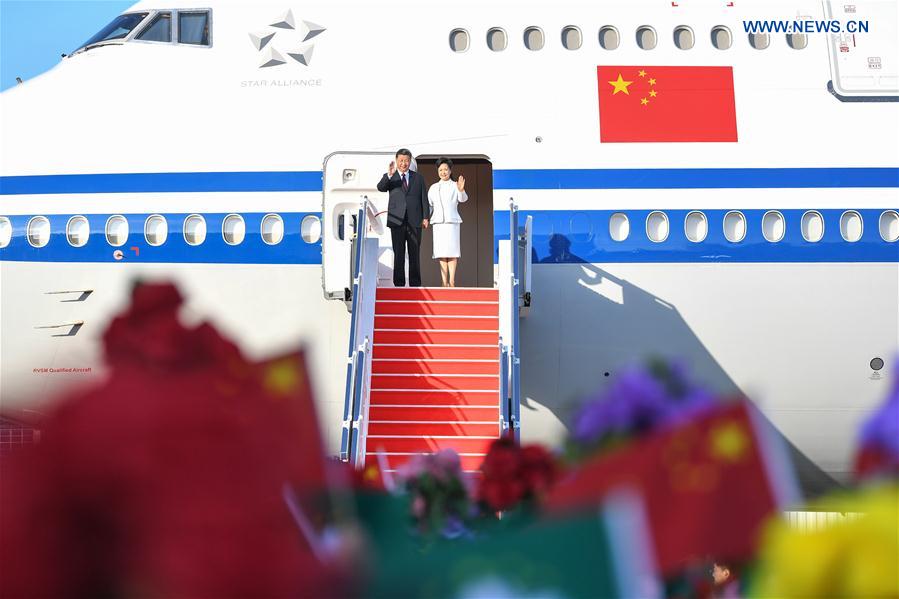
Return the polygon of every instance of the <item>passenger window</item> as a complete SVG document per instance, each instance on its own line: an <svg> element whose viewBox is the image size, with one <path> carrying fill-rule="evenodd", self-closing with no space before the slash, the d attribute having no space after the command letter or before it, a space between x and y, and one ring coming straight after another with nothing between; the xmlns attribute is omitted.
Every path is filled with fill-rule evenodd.
<svg viewBox="0 0 899 599"><path fill-rule="evenodd" d="M749 41L752 48L759 50L763 50L768 47L770 42L770 38L768 33L749 33Z"/></svg>
<svg viewBox="0 0 899 599"><path fill-rule="evenodd" d="M224 241L230 245L239 245L244 240L245 234L245 221L240 215L234 214L229 214L224 220L222 226L222 233Z"/></svg>
<svg viewBox="0 0 899 599"><path fill-rule="evenodd" d="M579 50L582 44L582 37L580 29L574 26L565 26L562 30L561 34L563 47L568 50Z"/></svg>
<svg viewBox="0 0 899 599"><path fill-rule="evenodd" d="M10 221L7 217L0 217L0 248L4 248L10 243L12 235L12 225Z"/></svg>
<svg viewBox="0 0 899 599"><path fill-rule="evenodd" d="M209 46L209 13L205 11L201 12L178 12L178 42L182 44Z"/></svg>
<svg viewBox="0 0 899 599"><path fill-rule="evenodd" d="M738 211L731 211L726 214L723 222L725 238L732 243L736 243L741 241L745 238L746 232L746 220L744 215Z"/></svg>
<svg viewBox="0 0 899 599"><path fill-rule="evenodd" d="M108 219L105 230L107 242L114 247L120 247L126 243L129 233L129 227L128 222L123 215L114 215Z"/></svg>
<svg viewBox="0 0 899 599"><path fill-rule="evenodd" d="M307 243L317 243L321 238L321 233L322 227L320 219L315 215L306 215L301 222L301 238Z"/></svg>
<svg viewBox="0 0 899 599"><path fill-rule="evenodd" d="M786 35L788 45L793 49L799 50L807 47L808 41L807 35L803 33L796 33L792 34L788 34Z"/></svg>
<svg viewBox="0 0 899 599"><path fill-rule="evenodd" d="M264 217L261 226L261 233L264 243L271 245L276 245L282 241L284 233L284 225L281 217L274 214L269 214Z"/></svg>
<svg viewBox="0 0 899 599"><path fill-rule="evenodd" d="M457 53L461 53L467 51L469 47L469 35L467 31L463 29L455 29L450 34L449 42L451 50Z"/></svg>
<svg viewBox="0 0 899 599"><path fill-rule="evenodd" d="M166 242L168 231L167 220L162 215L152 215L145 220L144 233L145 239L150 246L160 246Z"/></svg>
<svg viewBox="0 0 899 599"><path fill-rule="evenodd" d="M808 242L815 243L821 240L824 234L824 220L821 214L816 211L809 211L803 214L800 225L803 238Z"/></svg>
<svg viewBox="0 0 899 599"><path fill-rule="evenodd" d="M880 234L883 240L891 243L899 240L899 214L895 211L890 210L884 212L881 214L879 224Z"/></svg>
<svg viewBox="0 0 899 599"><path fill-rule="evenodd" d="M762 225L763 237L769 242L775 243L781 241L785 234L786 225L782 213L775 211L769 211L763 216Z"/></svg>
<svg viewBox="0 0 899 599"><path fill-rule="evenodd" d="M667 215L663 212L655 211L648 215L646 222L646 232L649 239L653 242L662 242L667 239L669 232L669 223Z"/></svg>
<svg viewBox="0 0 899 599"><path fill-rule="evenodd" d="M605 50L614 50L618 48L620 43L617 29L611 26L604 26L599 31L599 45Z"/></svg>
<svg viewBox="0 0 899 599"><path fill-rule="evenodd" d="M75 247L82 247L89 241L89 223L86 217L78 215L69 219L66 229L66 236L69 244Z"/></svg>
<svg viewBox="0 0 899 599"><path fill-rule="evenodd" d="M863 220L860 214L855 211L847 211L841 216L840 223L841 234L844 240L848 242L856 242L861 239L863 232Z"/></svg>
<svg viewBox="0 0 899 599"><path fill-rule="evenodd" d="M610 217L609 226L610 237L615 241L620 242L626 240L629 235L629 220L626 214L622 213L615 213Z"/></svg>
<svg viewBox="0 0 899 599"><path fill-rule="evenodd" d="M46 246L50 239L51 227L48 219L43 216L38 216L32 218L28 223L26 229L26 233L29 244L35 247L40 248Z"/></svg>
<svg viewBox="0 0 899 599"><path fill-rule="evenodd" d="M708 224L706 216L701 211L693 211L688 214L685 220L685 234L689 241L696 243L704 241L708 232Z"/></svg>
<svg viewBox="0 0 899 599"><path fill-rule="evenodd" d="M712 45L719 50L726 50L730 48L732 44L732 38L730 30L724 26L717 26L712 29L711 35Z"/></svg>
<svg viewBox="0 0 899 599"><path fill-rule="evenodd" d="M136 38L142 41L165 42L171 42L171 12L164 12L156 15L149 24Z"/></svg>
<svg viewBox="0 0 899 599"><path fill-rule="evenodd" d="M488 48L492 51L497 52L505 50L507 46L507 39L506 32L500 28L491 28L487 34L487 42Z"/></svg>
<svg viewBox="0 0 899 599"><path fill-rule="evenodd" d="M195 214L187 217L184 222L183 229L184 240L190 245L194 246L202 244L205 240L207 231L205 219L200 215Z"/></svg>
<svg viewBox="0 0 899 599"><path fill-rule="evenodd" d="M537 51L542 49L544 45L544 38L543 31L537 27L528 27L524 33L524 44L527 49L533 51Z"/></svg>
<svg viewBox="0 0 899 599"><path fill-rule="evenodd" d="M657 43L656 33L653 28L647 26L643 26L638 29L636 34L637 46L644 50L651 50L655 48Z"/></svg>
<svg viewBox="0 0 899 599"><path fill-rule="evenodd" d="M674 42L676 47L681 50L688 50L693 48L694 44L694 39L693 32L688 26L679 26L674 31Z"/></svg>

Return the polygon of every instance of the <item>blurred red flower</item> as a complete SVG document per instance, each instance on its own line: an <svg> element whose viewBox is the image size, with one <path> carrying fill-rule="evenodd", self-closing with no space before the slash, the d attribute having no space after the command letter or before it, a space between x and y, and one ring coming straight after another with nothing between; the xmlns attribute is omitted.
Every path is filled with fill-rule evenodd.
<svg viewBox="0 0 899 599"><path fill-rule="evenodd" d="M481 467L482 475L476 494L478 501L494 512L510 509L523 501L535 501L552 487L558 477L559 471L554 457L540 445L519 446L509 436L493 441Z"/></svg>
<svg viewBox="0 0 899 599"><path fill-rule="evenodd" d="M1 596L195 596L216 597L340 595L332 564L321 564L293 518L284 498L287 487L314 526L321 526L328 498L321 443L302 355L298 353L261 364L247 363L236 346L207 324L188 329L176 318L182 297L172 285L138 285L129 308L112 322L103 338L111 375L101 387L64 400L42 425L42 441L5 473L0 496L0 560L4 570L0 588Z"/></svg>

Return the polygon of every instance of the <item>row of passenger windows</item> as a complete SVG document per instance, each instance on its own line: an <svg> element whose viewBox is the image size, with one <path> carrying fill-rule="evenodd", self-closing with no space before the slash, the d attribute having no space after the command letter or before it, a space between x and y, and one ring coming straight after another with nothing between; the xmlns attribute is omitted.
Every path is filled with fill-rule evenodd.
<svg viewBox="0 0 899 599"><path fill-rule="evenodd" d="M769 211L764 214L761 225L763 238L769 242L776 243L782 240L786 233L786 219L780 211ZM807 242L816 243L823 239L825 224L823 216L818 211L806 211L799 222L802 236ZM725 238L730 242L737 243L743 241L747 234L747 219L741 211L730 211L725 214L723 221L723 230ZM705 240L709 231L708 219L702 211L692 211L686 215L684 222L685 235L689 241L697 243ZM841 215L839 226L841 237L848 242L858 242L862 237L864 225L862 215L851 209ZM647 216L645 225L647 238L653 242L663 242L668 238L670 229L669 218L665 212L653 211ZM881 238L888 242L896 242L899 238L899 212L888 210L880 214L879 227ZM618 242L625 241L630 233L630 221L625 213L614 213L609 219L609 233L612 240Z"/></svg>
<svg viewBox="0 0 899 599"><path fill-rule="evenodd" d="M144 238L150 246L162 246L168 238L169 228L168 221L164 216L156 214L148 217L144 224ZM823 238L825 225L823 216L818 211L807 211L801 216L800 227L802 238L814 244ZM26 237L32 247L44 247L49 243L51 234L50 221L44 216L34 216L27 222ZM786 219L780 211L768 211L762 217L762 235L768 241L774 243L781 241L786 234ZM206 241L207 231L206 219L201 215L193 214L184 219L182 229L183 238L188 245L197 246ZM79 215L69 218L66 227L66 239L72 247L84 247L90 238L90 224L87 217ZM105 223L105 239L111 247L120 247L126 243L129 235L129 222L123 215L113 215ZM684 227L686 238L692 242L702 242L707 238L709 228L707 216L702 211L692 211L685 216ZM840 234L845 241L854 242L861 240L864 226L863 218L858 212L851 210L842 213L839 224ZM260 236L267 245L277 245L283 240L285 229L282 217L276 214L266 214L260 224ZM747 219L741 211L729 211L723 219L724 237L731 242L741 242L747 234ZM245 240L246 224L242 215L230 214L222 221L222 235L224 242L230 245L239 245ZM665 212L653 211L646 218L646 235L652 242L663 242L668 238L670 230L669 218ZM879 230L881 238L889 243L899 241L899 213L888 209L879 216ZM630 234L630 220L626 213L613 213L609 221L609 233L614 242L626 241ZM307 243L317 243L321 237L321 222L316 215L306 215L301 222L300 236ZM8 246L12 235L12 227L8 218L0 216L0 248Z"/></svg>
<svg viewBox="0 0 899 599"><path fill-rule="evenodd" d="M148 216L144 223L144 238L150 246L162 246L169 237L169 222L163 215ZM26 224L26 239L31 246L40 248L48 245L51 235L51 225L46 216L34 216ZM193 214L185 218L182 225L182 234L185 242L192 246L201 245L207 238L207 221L202 215ZM87 217L78 214L68 220L65 231L67 242L74 247L83 247L88 243L90 236L90 224ZM113 247L120 247L126 243L130 232L128 219L121 215L114 215L107 219L104 230L107 243ZM260 223L260 236L267 245L278 245L284 238L285 229L282 217L276 214L266 214ZM246 222L240 214L229 214L222 222L222 239L229 245L239 245L244 241L246 234ZM321 221L316 215L308 215L301 220L300 235L306 243L317 243L321 236ZM0 216L0 248L8 246L12 236L12 226L8 218Z"/></svg>
<svg viewBox="0 0 899 599"><path fill-rule="evenodd" d="M561 29L561 45L568 50L579 50L583 44L583 35L581 29L572 24ZM621 38L618 29L613 26L602 26L598 32L598 42L600 47L606 50L615 50L620 46ZM652 50L658 46L658 34L653 27L646 25L637 28L635 34L637 47L646 50ZM720 25L712 28L710 32L710 40L713 47L720 50L730 49L733 44L733 35L728 27ZM684 24L673 29L673 43L679 50L691 50L695 44L694 30ZM525 48L532 51L542 50L545 45L545 36L542 29L536 26L526 27L523 33L523 43ZM505 30L497 26L488 30L486 37L486 45L491 51L499 52L508 48L508 36ZM468 51L470 45L470 35L466 29L453 29L449 37L449 44L452 51L459 53ZM766 33L749 33L748 38L750 46L755 49L762 50L770 46L770 35ZM794 49L804 49L808 43L807 34L787 34L786 39L789 46Z"/></svg>

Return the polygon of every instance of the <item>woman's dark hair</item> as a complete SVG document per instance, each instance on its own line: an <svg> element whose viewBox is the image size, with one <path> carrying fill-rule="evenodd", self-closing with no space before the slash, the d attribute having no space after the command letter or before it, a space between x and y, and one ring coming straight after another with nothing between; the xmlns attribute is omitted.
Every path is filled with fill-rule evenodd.
<svg viewBox="0 0 899 599"><path fill-rule="evenodd" d="M446 164L451 171L453 167L453 164L452 160L446 157L442 157L437 160L436 165L438 169L442 164Z"/></svg>

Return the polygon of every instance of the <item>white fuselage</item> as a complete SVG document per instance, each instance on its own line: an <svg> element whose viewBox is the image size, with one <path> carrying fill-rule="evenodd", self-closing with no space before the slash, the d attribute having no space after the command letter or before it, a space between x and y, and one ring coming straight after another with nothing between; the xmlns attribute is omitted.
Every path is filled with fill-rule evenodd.
<svg viewBox="0 0 899 599"><path fill-rule="evenodd" d="M319 3L142 2L128 12L211 6L211 47L129 41L75 53L49 72L0 95L2 215L10 220L13 240L0 251L0 378L3 406L37 405L63 386L102 375L100 337L109 318L125 305L133 278L162 278L176 281L188 297L185 319L210 319L254 358L306 343L310 351L324 433L331 451L337 452L349 316L345 305L323 294L322 242L302 240L300 221L333 209L321 181L326 157L336 152L384 152L383 171L396 147L410 147L415 155L484 156L493 167L494 236L508 235L508 199L534 218L533 302L522 324L523 438L557 442L564 433L575 401L597 391L621 366L656 355L685 361L700 381L723 393L747 393L795 445L831 475L845 477L858 424L889 389L899 342L899 243L890 240L890 212L899 206L899 105L895 101L896 50L883 56L882 95L846 101L827 89L836 71L831 35L808 35L806 48L792 49L782 34L772 34L767 50L751 48L741 22L747 19L824 18L830 4L801 0L790 3L567 2L522 5L514 2L384 3L332 1ZM597 92L598 65L733 67L738 141L727 143L600 143ZM221 242L223 218L232 212L246 218L246 242L232 246ZM190 214L204 215L208 239L198 246L185 244L181 223ZM267 213L283 216L285 240L272 246L260 239L259 224ZM108 244L104 229L110 215L124 215L130 224L128 240L119 249ZM73 215L88 216L91 237L83 248L67 243L65 227ZM48 217L52 236L44 248L29 245L25 229L33 216ZM168 240L157 248L146 243L143 223L156 213L168 221ZM697 243L685 238L684 219L691 210L705 213L709 237ZM746 217L745 239L733 243L723 238L724 214L740 210ZM823 215L824 239L806 242L799 224L810 209ZM780 241L765 240L762 219L772 209L784 214L785 231ZM666 213L668 233L662 242L647 239L646 220L652 210ZM612 213L628 215L629 236L619 243L609 237ZM696 45L688 50L676 49L671 32L684 24L693 30ZM525 49L522 34L531 25L541 28L546 42L541 50ZM648 24L658 33L655 50L639 49L635 31ZM619 32L619 48L601 49L597 31L608 24ZM563 48L560 31L574 24L583 35L580 49ZM508 48L492 52L485 41L492 26L505 29ZM733 35L730 49L713 48L710 31L724 25ZM454 53L448 40L456 28L469 33L468 51ZM568 254L554 256L548 245L553 234L569 239ZM864 228L858 241L845 241L858 222L843 219L846 211L857 211ZM83 321L77 335L52 336L68 330L39 328ZM42 372L43 368L91 368L91 374ZM291 9L295 29L272 28ZM304 21L326 29L305 41ZM72 296L47 293L92 290L82 302ZM259 33L276 33L260 51ZM876 372L869 363L879 356L887 366ZM280 55L285 64L261 66ZM289 55L303 52L307 66Z"/></svg>

